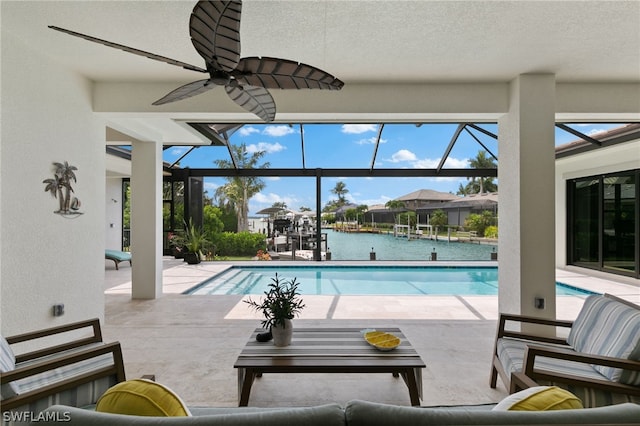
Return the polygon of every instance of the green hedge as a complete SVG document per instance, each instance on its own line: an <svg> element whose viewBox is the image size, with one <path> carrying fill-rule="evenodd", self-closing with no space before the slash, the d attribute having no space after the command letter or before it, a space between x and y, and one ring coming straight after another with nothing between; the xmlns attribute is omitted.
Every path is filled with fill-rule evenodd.
<svg viewBox="0 0 640 426"><path fill-rule="evenodd" d="M496 226L489 226L485 229L484 234L484 236L487 238L498 238L498 227Z"/></svg>
<svg viewBox="0 0 640 426"><path fill-rule="evenodd" d="M215 246L215 254L221 256L254 256L259 249L266 250L265 234L245 232L238 233L226 232L216 234L214 238L212 239Z"/></svg>

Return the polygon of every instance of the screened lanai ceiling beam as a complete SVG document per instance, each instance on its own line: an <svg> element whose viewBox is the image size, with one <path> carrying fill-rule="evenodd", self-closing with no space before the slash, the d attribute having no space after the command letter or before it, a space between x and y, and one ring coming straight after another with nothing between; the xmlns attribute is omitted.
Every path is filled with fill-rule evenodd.
<svg viewBox="0 0 640 426"><path fill-rule="evenodd" d="M381 139L382 132L384 127L385 126L382 122L379 126L378 132L374 149L374 151L370 167L370 172L373 171L378 150Z"/></svg>
<svg viewBox="0 0 640 426"><path fill-rule="evenodd" d="M496 140L498 139L498 136L495 134L487 130L472 123L465 123L465 126L471 127L476 130L481 132L490 137Z"/></svg>
<svg viewBox="0 0 640 426"><path fill-rule="evenodd" d="M601 146L602 142L580 132L564 124L560 123L556 123L555 125L559 128L580 138L597 146Z"/></svg>
<svg viewBox="0 0 640 426"><path fill-rule="evenodd" d="M193 146L181 156L169 166L169 168L173 168L175 166L185 157L190 153L197 147L195 146Z"/></svg>
<svg viewBox="0 0 640 426"><path fill-rule="evenodd" d="M439 164L436 169L438 173L442 170L445 163L448 157L460 134L464 128L466 124L459 124L456 129L454 133L449 144L446 149L444 154Z"/></svg>
<svg viewBox="0 0 640 426"><path fill-rule="evenodd" d="M233 126L229 126L229 128L225 128L217 129L211 126L215 126L210 123L202 122L188 122L187 124L196 130L203 135L210 141L210 145L215 146L224 146L229 144L228 137L226 137L226 132L230 130L234 132Z"/></svg>
<svg viewBox="0 0 640 426"><path fill-rule="evenodd" d="M301 123L298 125L300 126L301 142L301 146L302 164L302 168L305 169L306 169L305 162L305 158L304 139L304 133L303 124Z"/></svg>
<svg viewBox="0 0 640 426"><path fill-rule="evenodd" d="M464 128L464 129L467 133L473 137L479 145L481 145L483 149L489 153L497 162L498 160L497 156L492 153L486 146L486 145L481 142L467 127L466 125Z"/></svg>
<svg viewBox="0 0 640 426"><path fill-rule="evenodd" d="M227 147L231 162L233 166L233 167L236 171L239 170L237 166L237 164L234 157L233 152L231 148L231 144L227 143L229 144L226 145Z"/></svg>
<svg viewBox="0 0 640 426"><path fill-rule="evenodd" d="M411 177L415 178L428 177L497 177L497 169L448 168L439 170L435 169L376 169L372 170L366 169L322 168L315 169L285 168L247 169L243 168L231 169L199 169L175 169L174 173L178 175L184 173L196 177L220 177L235 176L258 177L313 177L317 176L324 177L396 177L400 178Z"/></svg>

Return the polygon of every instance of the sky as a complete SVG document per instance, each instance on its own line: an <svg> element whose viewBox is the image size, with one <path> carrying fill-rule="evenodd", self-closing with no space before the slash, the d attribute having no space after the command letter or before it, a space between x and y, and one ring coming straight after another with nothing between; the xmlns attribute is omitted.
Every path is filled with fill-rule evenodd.
<svg viewBox="0 0 640 426"><path fill-rule="evenodd" d="M350 168L369 169L373 160L379 128L377 124L305 124L303 128L304 134L304 164L307 169L324 168ZM374 168L408 169L413 168L437 168L457 128L457 124L386 124L383 129L379 146L375 158ZM456 193L460 185L469 182L466 178L344 178L322 178L321 189L322 208L326 203L338 197L330 192L340 180L345 183L347 191L346 198L355 205L378 205L420 189ZM250 124L244 126L230 137L230 142L235 145L245 144L249 152L264 151L260 164L269 163L270 168L303 168L300 125L273 124L269 125ZM316 211L315 177L289 178L264 177L265 188L250 200L250 216L255 216L258 211L271 206L276 202L284 202L289 210L297 210L304 206ZM463 131L446 160L444 168L469 168L469 159L474 159L483 148L469 133ZM215 168L214 160L219 159L229 160L229 155L226 147L198 147L179 162L180 167L203 168ZM573 128L588 135L621 126L621 124L571 124ZM476 130L469 129L480 142L499 159L498 144L495 139ZM173 163L191 147L177 146L164 151L164 161ZM217 188L225 184L225 178L205 178L205 190L212 197ZM576 140L577 137L556 127L556 146ZM478 124L485 130L497 135L497 124Z"/></svg>

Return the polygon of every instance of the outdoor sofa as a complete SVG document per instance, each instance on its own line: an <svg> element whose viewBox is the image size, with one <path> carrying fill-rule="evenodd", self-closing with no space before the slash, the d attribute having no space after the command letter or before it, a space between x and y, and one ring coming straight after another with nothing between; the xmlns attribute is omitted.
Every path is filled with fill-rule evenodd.
<svg viewBox="0 0 640 426"><path fill-rule="evenodd" d="M542 385L554 385L568 390L580 398L586 408L629 402L640 403L640 306L611 295L588 295L575 321L559 321L516 315L500 314L491 369L490 386L495 389L498 374L511 393L528 387ZM533 326L551 328L547 334L529 332L525 327ZM567 337L553 337L558 329L569 330ZM519 330L513 328L514 323L521 326Z"/></svg>
<svg viewBox="0 0 640 426"><path fill-rule="evenodd" d="M90 426L157 426L206 425L229 426L330 426L455 425L582 425L611 425L640 424L640 405L630 403L596 408L547 411L493 411L491 406L473 407L428 408L399 406L355 400L347 403L345 407L333 404L312 407L290 408L253 408L247 407L225 408L191 408L192 417L150 417L101 413L95 411L62 406L53 406L44 413L48 415L33 425L52 424L58 421L62 424Z"/></svg>

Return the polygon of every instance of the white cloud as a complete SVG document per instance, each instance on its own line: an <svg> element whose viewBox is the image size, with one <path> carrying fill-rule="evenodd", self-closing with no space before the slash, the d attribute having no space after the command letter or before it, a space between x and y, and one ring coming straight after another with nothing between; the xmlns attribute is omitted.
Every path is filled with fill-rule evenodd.
<svg viewBox="0 0 640 426"><path fill-rule="evenodd" d="M264 151L267 153L274 153L282 151L286 149L286 147L278 143L271 144L265 142L261 142L257 144L251 144L246 147L248 153L252 153L260 151Z"/></svg>
<svg viewBox="0 0 640 426"><path fill-rule="evenodd" d="M248 136L253 133L257 133L261 132L257 128L250 126L243 126L238 130L238 134L242 136Z"/></svg>
<svg viewBox="0 0 640 426"><path fill-rule="evenodd" d="M395 163L407 161L407 162L411 162L416 161L417 158L414 153L408 150L404 149L402 149L393 154L390 160L388 161Z"/></svg>
<svg viewBox="0 0 640 426"><path fill-rule="evenodd" d="M173 149L172 147L170 154L172 155L179 156L185 153L190 147L174 147Z"/></svg>
<svg viewBox="0 0 640 426"><path fill-rule="evenodd" d="M432 169L437 167L442 159L430 159L428 158L415 161L412 165L416 168L421 168ZM444 164L444 167L449 168L469 168L468 159L459 159L451 157L448 157Z"/></svg>
<svg viewBox="0 0 640 426"><path fill-rule="evenodd" d="M606 123L572 123L569 127L594 127L590 130L582 130L580 131L588 135L592 135L597 133L604 132L610 130L618 125Z"/></svg>
<svg viewBox="0 0 640 426"><path fill-rule="evenodd" d="M586 134L589 136L602 132L604 132L607 130L605 129L592 129Z"/></svg>
<svg viewBox="0 0 640 426"><path fill-rule="evenodd" d="M382 195L377 198L365 199L359 201L358 204L363 204L369 206L369 207L377 205L384 205L384 204L394 198L392 198L384 195Z"/></svg>
<svg viewBox="0 0 640 426"><path fill-rule="evenodd" d="M205 181L203 186L205 191L208 191L209 194L212 195L218 187L222 186L221 185L211 182L209 182Z"/></svg>
<svg viewBox="0 0 640 426"><path fill-rule="evenodd" d="M357 141L356 140L356 144L360 145L375 144L377 140L377 137L372 137L370 138L361 139ZM380 144L383 144L387 142L387 140L385 139L380 139Z"/></svg>
<svg viewBox="0 0 640 426"><path fill-rule="evenodd" d="M342 126L342 132L349 134L358 134L367 132L372 131L377 131L378 126L374 124L346 124Z"/></svg>
<svg viewBox="0 0 640 426"><path fill-rule="evenodd" d="M402 149L394 153L389 159L385 160L392 163L399 163L404 162L409 163L410 166L414 168L433 169L439 165L441 159L434 159L428 158L420 159L412 152L406 149ZM459 159L451 157L448 157L444 164L444 167L451 168L469 168L468 159Z"/></svg>
<svg viewBox="0 0 640 426"><path fill-rule="evenodd" d="M279 202L281 201L281 197L279 195L272 193L265 194L261 193L257 193L259 194L255 194L252 198L255 202L263 204L268 203Z"/></svg>
<svg viewBox="0 0 640 426"><path fill-rule="evenodd" d="M274 126L269 126L264 129L262 133L269 136L276 137L281 137L296 132L293 128L287 125L278 125Z"/></svg>
<svg viewBox="0 0 640 426"><path fill-rule="evenodd" d="M283 197L277 194L273 193L258 193L252 197L251 201L263 205L266 207L270 206L277 202L284 202L287 206L291 206L296 205L298 201L295 197L287 196Z"/></svg>
<svg viewBox="0 0 640 426"><path fill-rule="evenodd" d="M416 168L433 169L437 167L440 161L439 159L433 159L428 158L424 159L416 160L412 165Z"/></svg>

